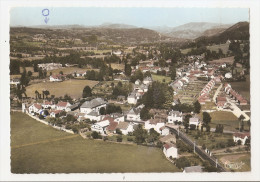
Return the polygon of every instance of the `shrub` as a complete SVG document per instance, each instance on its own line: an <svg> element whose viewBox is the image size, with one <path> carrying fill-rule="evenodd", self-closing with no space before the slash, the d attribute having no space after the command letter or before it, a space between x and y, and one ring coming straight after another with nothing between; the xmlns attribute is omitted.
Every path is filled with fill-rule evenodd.
<svg viewBox="0 0 260 182"><path fill-rule="evenodd" d="M176 161L176 166L180 169L182 169L191 165L189 160L185 157L180 157L182 158L178 158Z"/></svg>
<svg viewBox="0 0 260 182"><path fill-rule="evenodd" d="M44 119L44 116L43 115L39 115L39 119Z"/></svg>
<svg viewBox="0 0 260 182"><path fill-rule="evenodd" d="M133 138L131 137L127 137L127 141L133 141Z"/></svg>
<svg viewBox="0 0 260 182"><path fill-rule="evenodd" d="M102 138L100 134L98 132L94 131L93 131L91 135L93 139L97 139Z"/></svg>
<svg viewBox="0 0 260 182"><path fill-rule="evenodd" d="M123 139L121 135L119 135L115 138L117 138L117 142L122 142Z"/></svg>

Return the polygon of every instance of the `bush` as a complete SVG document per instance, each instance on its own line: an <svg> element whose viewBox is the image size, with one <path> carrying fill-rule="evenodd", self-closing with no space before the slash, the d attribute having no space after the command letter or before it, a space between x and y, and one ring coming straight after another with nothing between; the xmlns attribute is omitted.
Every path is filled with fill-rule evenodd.
<svg viewBox="0 0 260 182"><path fill-rule="evenodd" d="M106 137L105 135L103 138L103 141L107 141L108 139L107 135Z"/></svg>
<svg viewBox="0 0 260 182"><path fill-rule="evenodd" d="M185 157L180 157L182 158L178 158L176 161L176 166L180 169L182 169L191 165L189 160Z"/></svg>
<svg viewBox="0 0 260 182"><path fill-rule="evenodd" d="M44 119L44 116L43 115L39 115L39 119Z"/></svg>
<svg viewBox="0 0 260 182"><path fill-rule="evenodd" d="M93 131L91 135L93 139L99 139L103 137L98 133L99 132Z"/></svg>
<svg viewBox="0 0 260 182"><path fill-rule="evenodd" d="M133 141L133 138L131 137L127 137L127 141Z"/></svg>
<svg viewBox="0 0 260 182"><path fill-rule="evenodd" d="M235 143L233 139L228 139L227 143L227 147L230 147L235 146Z"/></svg>
<svg viewBox="0 0 260 182"><path fill-rule="evenodd" d="M122 142L123 139L121 135L119 135L115 138L117 138L117 142Z"/></svg>
<svg viewBox="0 0 260 182"><path fill-rule="evenodd" d="M120 129L118 127L116 130L116 133L122 135L122 133Z"/></svg>

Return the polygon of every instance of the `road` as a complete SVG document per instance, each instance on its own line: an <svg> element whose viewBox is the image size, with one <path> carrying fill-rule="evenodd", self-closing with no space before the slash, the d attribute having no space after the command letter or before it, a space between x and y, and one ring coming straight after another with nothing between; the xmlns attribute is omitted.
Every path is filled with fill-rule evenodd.
<svg viewBox="0 0 260 182"><path fill-rule="evenodd" d="M223 85L222 82L221 84L216 91L213 97L213 101L215 104L216 100L217 96L218 96L219 92Z"/></svg>
<svg viewBox="0 0 260 182"><path fill-rule="evenodd" d="M246 118L243 120L247 121L251 119L250 118L244 111L241 111L241 110L235 103L231 101L231 99L227 97L227 102L231 104L231 108L233 109L233 114L239 118L241 114L242 115Z"/></svg>
<svg viewBox="0 0 260 182"><path fill-rule="evenodd" d="M167 127L175 134L179 136L179 138L185 142L187 144L195 149L195 152L205 160L208 160L212 166L216 166L221 172L226 172L226 169L223 167L218 163L216 158L212 156L210 156L206 153L200 148L195 144L194 146L194 142L183 133L182 132L177 130L176 128L171 126L172 125L164 125Z"/></svg>

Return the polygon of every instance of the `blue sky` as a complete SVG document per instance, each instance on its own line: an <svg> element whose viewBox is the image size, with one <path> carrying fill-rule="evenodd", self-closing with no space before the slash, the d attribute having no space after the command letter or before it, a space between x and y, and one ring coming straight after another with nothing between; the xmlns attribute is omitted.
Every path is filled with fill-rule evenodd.
<svg viewBox="0 0 260 182"><path fill-rule="evenodd" d="M83 25L99 25L105 23L121 23L133 25L140 27L163 26L175 27L190 22L208 22L229 24L232 23L236 23L240 21L249 21L249 10L246 8L104 8L80 7L82 8L72 7L68 8L64 7L61 8L57 7L19 7L10 9L10 26L16 26L20 25L22 26L45 25L44 18L42 14L42 9L49 8L48 25L70 25L74 24Z"/></svg>

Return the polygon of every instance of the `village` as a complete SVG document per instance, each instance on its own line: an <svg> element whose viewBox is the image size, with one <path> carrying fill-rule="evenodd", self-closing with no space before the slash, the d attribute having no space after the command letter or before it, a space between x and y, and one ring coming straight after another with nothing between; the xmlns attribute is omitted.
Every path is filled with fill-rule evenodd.
<svg viewBox="0 0 260 182"><path fill-rule="evenodd" d="M87 141L100 141L122 145L139 146L159 149L165 159L179 171L184 172L208 172L247 171L250 166L248 159L250 155L250 92L247 84L250 83L249 50L249 41L225 38L218 42L209 43L205 46L190 46L195 42L183 43L172 43L170 38L157 35L144 29L140 30L141 38L127 30L114 30L118 37L103 30L93 29L68 29L64 30L54 29L47 30L24 28L12 28L11 32L10 45L10 94L11 112L20 112L32 119L62 132L71 134ZM238 165L236 160L243 158L243 162ZM26 46L21 44L21 40L26 42Z"/></svg>

